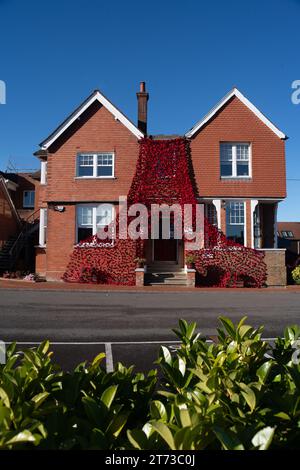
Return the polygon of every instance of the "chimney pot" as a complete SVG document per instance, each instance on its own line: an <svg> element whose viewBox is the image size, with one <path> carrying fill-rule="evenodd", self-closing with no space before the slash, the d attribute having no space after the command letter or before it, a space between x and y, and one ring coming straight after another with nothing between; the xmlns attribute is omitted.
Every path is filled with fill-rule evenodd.
<svg viewBox="0 0 300 470"><path fill-rule="evenodd" d="M145 92L146 90L145 82L143 81L141 82L140 83L140 92Z"/></svg>

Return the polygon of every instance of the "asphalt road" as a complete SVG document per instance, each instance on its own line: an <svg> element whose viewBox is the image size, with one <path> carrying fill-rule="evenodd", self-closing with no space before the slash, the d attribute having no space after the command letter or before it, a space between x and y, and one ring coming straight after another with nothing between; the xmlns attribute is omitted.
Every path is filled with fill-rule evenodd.
<svg viewBox="0 0 300 470"><path fill-rule="evenodd" d="M197 322L199 330L205 336L215 336L219 315L229 316L233 321L237 321L244 315L248 315L248 323L254 326L265 325L264 336L269 337L281 335L286 325L300 323L300 293L293 291L235 291L155 292L128 292L54 291L4 290L0 290L0 339L7 342L16 341L20 342L20 348L29 346L46 338L51 341L55 359L68 369L84 359L92 359L99 351L106 351L110 356L108 367L119 360L128 365L135 362L138 370L148 370L157 356L159 345L165 342L176 345L176 338L171 329L176 326L179 318Z"/></svg>

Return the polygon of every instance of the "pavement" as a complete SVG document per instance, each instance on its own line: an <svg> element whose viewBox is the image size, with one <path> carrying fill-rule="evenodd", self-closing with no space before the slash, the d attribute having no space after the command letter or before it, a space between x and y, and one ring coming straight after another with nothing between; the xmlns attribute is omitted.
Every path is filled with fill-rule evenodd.
<svg viewBox="0 0 300 470"><path fill-rule="evenodd" d="M244 315L248 316L247 323L256 326L265 325L263 337L272 338L282 334L284 327L291 324L300 324L300 289L192 289L161 290L149 289L111 289L106 286L101 289L94 289L77 286L77 290L64 288L65 284L60 283L60 289L55 289L52 283L43 283L24 286L15 282L13 289L2 281L0 285L0 339L6 342L17 341L20 349L34 345L46 338L50 340L55 360L63 365L63 369L69 369L83 360L90 360L100 352L106 352L107 356L106 366L110 371L116 362L120 361L127 365L136 364L136 370L149 370L157 357L160 344L165 344L174 349L177 344L172 328L176 327L179 318L184 318L188 321L196 321L200 332L207 337L215 336L219 315L226 315L236 322Z"/></svg>

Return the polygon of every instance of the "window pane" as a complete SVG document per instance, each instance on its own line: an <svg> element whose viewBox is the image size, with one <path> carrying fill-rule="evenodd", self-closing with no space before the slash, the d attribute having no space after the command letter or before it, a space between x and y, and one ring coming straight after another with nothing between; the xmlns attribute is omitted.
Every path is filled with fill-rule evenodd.
<svg viewBox="0 0 300 470"><path fill-rule="evenodd" d="M90 206L83 206L78 208L78 226L91 226L91 228L93 223L92 218L93 208Z"/></svg>
<svg viewBox="0 0 300 470"><path fill-rule="evenodd" d="M93 155L79 155L78 158L78 176L84 177L85 176L93 176Z"/></svg>
<svg viewBox="0 0 300 470"><path fill-rule="evenodd" d="M227 163L221 162L221 176L232 176L232 163Z"/></svg>
<svg viewBox="0 0 300 470"><path fill-rule="evenodd" d="M237 144L236 146L237 160L241 160L248 161L249 159L249 145L247 144Z"/></svg>
<svg viewBox="0 0 300 470"><path fill-rule="evenodd" d="M35 193L35 191L24 191L23 200L23 206L26 207L34 207Z"/></svg>
<svg viewBox="0 0 300 470"><path fill-rule="evenodd" d="M249 176L249 165L247 161L243 162L241 161L237 161L237 176Z"/></svg>
<svg viewBox="0 0 300 470"><path fill-rule="evenodd" d="M244 203L240 202L231 202L227 204L226 210L227 220L230 225L240 224L244 224Z"/></svg>
<svg viewBox="0 0 300 470"><path fill-rule="evenodd" d="M97 169L97 176L113 176L113 167L111 166L98 166Z"/></svg>
<svg viewBox="0 0 300 470"><path fill-rule="evenodd" d="M113 206L110 204L102 204L97 207L96 212L96 222L97 226L105 226L110 224L112 220L113 214Z"/></svg>
<svg viewBox="0 0 300 470"><path fill-rule="evenodd" d="M78 176L93 176L93 167L85 166L79 166L78 172Z"/></svg>
<svg viewBox="0 0 300 470"><path fill-rule="evenodd" d="M92 231L93 232L92 228L88 228L78 227L77 239L78 241L79 242L84 240L93 235Z"/></svg>
<svg viewBox="0 0 300 470"><path fill-rule="evenodd" d="M223 143L220 145L221 153L221 161L232 161L232 144L227 144Z"/></svg>

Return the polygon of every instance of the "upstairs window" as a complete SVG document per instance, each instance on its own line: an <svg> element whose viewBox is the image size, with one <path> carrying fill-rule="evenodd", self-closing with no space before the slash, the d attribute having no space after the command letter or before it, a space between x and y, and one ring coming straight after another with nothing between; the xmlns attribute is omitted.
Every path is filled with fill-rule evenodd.
<svg viewBox="0 0 300 470"><path fill-rule="evenodd" d="M77 177L88 178L114 178L114 153L102 153L100 154L82 154L77 156Z"/></svg>
<svg viewBox="0 0 300 470"><path fill-rule="evenodd" d="M224 143L226 142L220 144L220 168L221 178L243 178L251 176L250 171L251 171L250 164L250 143Z"/></svg>
<svg viewBox="0 0 300 470"><path fill-rule="evenodd" d="M35 200L35 191L31 190L27 190L23 192L23 207L26 208L34 208Z"/></svg>

